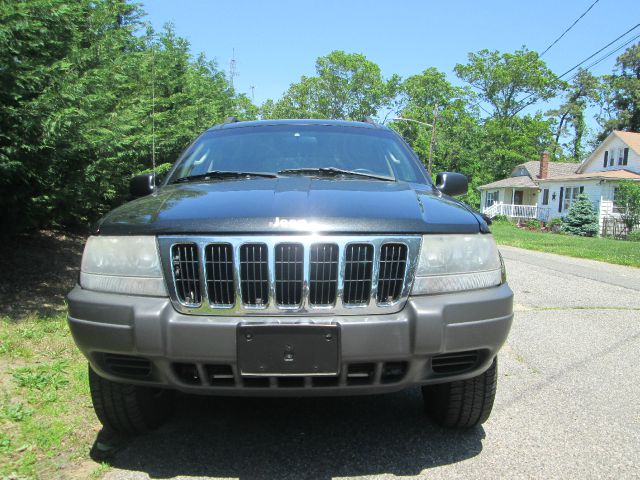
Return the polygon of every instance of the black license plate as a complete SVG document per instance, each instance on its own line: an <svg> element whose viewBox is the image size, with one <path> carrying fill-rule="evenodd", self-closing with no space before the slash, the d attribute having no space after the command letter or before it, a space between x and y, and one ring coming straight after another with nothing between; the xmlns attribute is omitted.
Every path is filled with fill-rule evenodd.
<svg viewBox="0 0 640 480"><path fill-rule="evenodd" d="M315 325L299 324L291 325L239 324L237 331L237 344L238 366L242 375L255 376L285 376L289 375L320 376L338 375L339 371L340 339L340 330L338 325Z"/></svg>

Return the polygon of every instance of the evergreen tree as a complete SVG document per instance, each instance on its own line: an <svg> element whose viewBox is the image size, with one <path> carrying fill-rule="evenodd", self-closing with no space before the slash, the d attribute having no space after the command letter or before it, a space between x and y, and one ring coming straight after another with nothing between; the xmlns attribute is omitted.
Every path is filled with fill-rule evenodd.
<svg viewBox="0 0 640 480"><path fill-rule="evenodd" d="M598 234L599 226L598 217L591 202L586 194L580 194L571 206L567 215L563 220L562 231L573 235L584 236L594 236Z"/></svg>
<svg viewBox="0 0 640 480"><path fill-rule="evenodd" d="M157 163L172 163L198 133L232 115L245 119L255 119L257 111L246 96L235 93L221 70L204 56L192 57L188 42L176 34L169 24L160 34L143 28L141 7L126 0L0 0L0 212L0 232L6 233L33 228L50 227L84 227L125 199L129 180L134 174L151 166L152 124L155 119ZM155 92L155 116L152 99Z"/></svg>

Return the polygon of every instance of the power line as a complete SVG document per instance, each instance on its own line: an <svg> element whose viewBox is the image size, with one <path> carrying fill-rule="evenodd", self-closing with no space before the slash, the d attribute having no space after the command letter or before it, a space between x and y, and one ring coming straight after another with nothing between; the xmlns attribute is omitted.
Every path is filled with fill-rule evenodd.
<svg viewBox="0 0 640 480"><path fill-rule="evenodd" d="M563 75L556 76L557 79L560 79L580 66L592 58L597 55L623 37L640 26L640 23L634 26L618 37L573 67L562 74ZM594 62L583 70L588 70L623 48L636 39L640 37L638 34L637 36L628 41ZM534 96L534 92L529 94L519 101L522 102ZM518 113L529 105L524 105L513 113L514 115ZM569 81L573 80L577 74L576 72Z"/></svg>
<svg viewBox="0 0 640 480"><path fill-rule="evenodd" d="M584 70L588 70L600 63L606 59L624 48L628 45L632 43L637 39L640 38L640 34L639 34L607 53L584 68ZM577 77L578 73L576 73L567 81L571 81Z"/></svg>
<svg viewBox="0 0 640 480"><path fill-rule="evenodd" d="M556 78L560 79L586 62L622 38L632 31L639 27L640 27L640 22L634 26L621 35L600 49L571 68Z"/></svg>
<svg viewBox="0 0 640 480"><path fill-rule="evenodd" d="M595 0L572 24L557 38L540 54L540 57L544 56L557 42L561 39L581 20L600 0Z"/></svg>

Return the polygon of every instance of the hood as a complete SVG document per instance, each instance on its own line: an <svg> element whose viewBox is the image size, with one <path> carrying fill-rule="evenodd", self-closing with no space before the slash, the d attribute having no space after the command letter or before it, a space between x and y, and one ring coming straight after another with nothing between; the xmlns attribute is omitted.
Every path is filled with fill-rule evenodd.
<svg viewBox="0 0 640 480"><path fill-rule="evenodd" d="M416 186L408 183L353 179L320 179L301 176L267 179L263 178L171 185L160 188L156 194L132 201L110 212L98 223L99 234L155 234L317 232L346 233L478 233L484 222L464 204L444 195L427 185Z"/></svg>

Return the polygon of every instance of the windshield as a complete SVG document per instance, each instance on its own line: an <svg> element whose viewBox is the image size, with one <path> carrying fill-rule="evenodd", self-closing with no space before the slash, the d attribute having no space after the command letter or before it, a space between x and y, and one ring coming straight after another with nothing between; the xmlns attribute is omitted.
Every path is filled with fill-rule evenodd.
<svg viewBox="0 0 640 480"><path fill-rule="evenodd" d="M168 182L195 176L206 178L207 172L248 172L290 175L314 175L313 169L336 169L415 183L427 183L426 179L408 148L395 134L389 131L365 128L316 125L267 125L267 126L233 128L206 132L185 152ZM364 179L366 175L348 177ZM295 169L304 169L299 172Z"/></svg>

